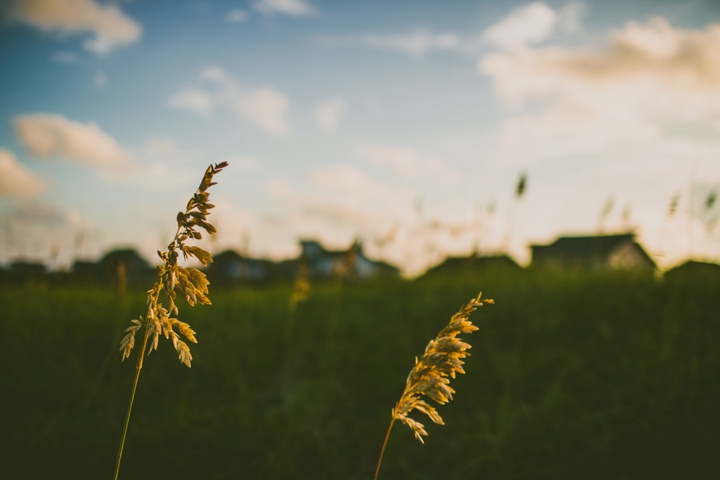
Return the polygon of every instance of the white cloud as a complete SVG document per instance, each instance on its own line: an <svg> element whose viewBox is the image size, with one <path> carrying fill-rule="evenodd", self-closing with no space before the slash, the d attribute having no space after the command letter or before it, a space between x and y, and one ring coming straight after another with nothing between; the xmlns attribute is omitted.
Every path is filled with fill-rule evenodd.
<svg viewBox="0 0 720 480"><path fill-rule="evenodd" d="M430 177L435 182L439 182L446 185L456 185L461 179L459 173L449 168L441 158L429 155L422 155L412 148L375 144L361 145L357 148L357 154L372 165L380 167L388 165L402 178L406 180L417 180Z"/></svg>
<svg viewBox="0 0 720 480"><path fill-rule="evenodd" d="M420 57L433 50L446 50L462 49L466 47L462 44L460 36L455 32L433 33L423 29L419 29L414 32L397 34L378 34L372 33L364 35L324 36L319 38L319 43L326 47L359 47L383 50L395 50L413 56Z"/></svg>
<svg viewBox="0 0 720 480"><path fill-rule="evenodd" d="M215 102L212 95L200 89L194 88L186 88L173 95L168 99L167 105L171 108L176 108L193 110L198 113L205 115L211 112L214 106Z"/></svg>
<svg viewBox="0 0 720 480"><path fill-rule="evenodd" d="M229 109L237 115L242 120L259 127L271 134L282 135L290 132L290 127L288 122L289 100L286 95L270 87L263 87L255 89L249 89L241 85L232 78L223 70L216 66L210 66L200 72L200 85L183 89L168 99L168 106L172 108L181 108L193 110L201 114L209 114L217 107Z"/></svg>
<svg viewBox="0 0 720 480"><path fill-rule="evenodd" d="M315 109L315 119L319 127L327 131L334 130L337 126L341 114L347 107L347 102L342 98L336 98L320 103Z"/></svg>
<svg viewBox="0 0 720 480"><path fill-rule="evenodd" d="M644 83L668 91L672 90L685 95L720 90L720 25L710 25L704 30L684 30L672 28L664 18L652 18L647 24L629 23L621 30L612 32L609 44L601 50L551 48L489 54L478 63L479 71L493 78L495 89L503 99L513 102L521 102L530 97L545 97L575 91L575 97L592 89L605 89L614 86Z"/></svg>
<svg viewBox="0 0 720 480"><path fill-rule="evenodd" d="M492 78L495 90L509 105L520 108L531 99L544 101L544 108L524 111L504 121L500 128L500 159L505 162L530 163L539 159L571 155L607 155L613 158L626 158L630 152L643 158L650 152L676 156L679 161L689 156L687 148L692 148L698 156L709 157L720 149L720 142L715 133L720 114L720 25L712 25L703 30L684 30L672 28L665 19L655 18L644 24L630 22L622 29L611 33L608 44L599 50L558 48L531 48L487 55L478 64L479 70Z"/></svg>
<svg viewBox="0 0 720 480"><path fill-rule="evenodd" d="M584 80L598 82L618 80L641 76L651 76L666 85L684 90L713 89L720 89L720 24L709 25L705 30L685 30L673 28L665 19L657 17L650 19L645 25L630 21L622 30L614 32L609 46L602 51L578 52L570 52L557 58L557 68L562 72Z"/></svg>
<svg viewBox="0 0 720 480"><path fill-rule="evenodd" d="M292 16L312 16L317 13L315 8L310 4L303 0L258 0L253 5L254 9L263 15L268 16L273 16L277 14Z"/></svg>
<svg viewBox="0 0 720 480"><path fill-rule="evenodd" d="M460 39L458 35L452 32L448 32L439 34L433 34L424 30L419 30L411 34L369 35L363 37L362 40L363 45L370 48L397 50L415 56L421 56L431 50L448 50L455 47L460 43Z"/></svg>
<svg viewBox="0 0 720 480"><path fill-rule="evenodd" d="M244 10L240 9L236 9L228 12L225 18L227 22L232 23L240 23L245 22L248 18L248 12Z"/></svg>
<svg viewBox="0 0 720 480"><path fill-rule="evenodd" d="M16 116L13 121L18 139L28 150L33 155L40 158L60 157L84 163L105 166L125 166L132 163L133 157L118 145L115 139L102 130L94 123L84 124L70 120L60 115L41 114Z"/></svg>
<svg viewBox="0 0 720 480"><path fill-rule="evenodd" d="M513 49L545 40L553 33L558 19L557 13L545 4L540 2L534 3L517 8L508 16L484 32L484 38L497 46L508 49Z"/></svg>
<svg viewBox="0 0 720 480"><path fill-rule="evenodd" d="M0 197L31 197L36 195L43 191L46 187L46 182L38 177L19 163L12 153L4 148L0 148Z"/></svg>
<svg viewBox="0 0 720 480"><path fill-rule="evenodd" d="M275 134L286 134L289 130L286 118L286 114L289 104L288 98L283 94L271 88L261 88L254 91L239 95L235 100L235 109L239 116L261 127L268 132Z"/></svg>
<svg viewBox="0 0 720 480"><path fill-rule="evenodd" d="M142 29L139 24L124 14L117 6L100 4L93 0L14 0L6 9L11 19L24 23L45 31L51 31L63 34L76 34L89 33L94 36L84 43L85 48L97 54L105 54L117 47L131 44L137 42L142 34Z"/></svg>

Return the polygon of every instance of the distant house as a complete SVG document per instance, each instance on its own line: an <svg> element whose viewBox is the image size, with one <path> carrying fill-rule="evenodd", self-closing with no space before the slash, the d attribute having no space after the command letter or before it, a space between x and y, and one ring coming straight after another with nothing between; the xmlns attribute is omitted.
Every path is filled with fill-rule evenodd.
<svg viewBox="0 0 720 480"><path fill-rule="evenodd" d="M210 281L215 284L234 284L242 282L254 282L268 280L275 275L275 265L272 261L263 259L257 259L245 257L232 250L227 250L213 256L213 262L207 267L207 274Z"/></svg>
<svg viewBox="0 0 720 480"><path fill-rule="evenodd" d="M690 260L682 264L665 272L665 278L670 279L691 279L695 281L714 279L720 279L720 265L716 263L702 262L700 261Z"/></svg>
<svg viewBox="0 0 720 480"><path fill-rule="evenodd" d="M538 267L573 268L586 269L598 271L607 270L651 270L656 267L655 263L645 251L635 240L635 234L628 234L572 237L561 237L551 244L547 245L532 245L532 266Z"/></svg>
<svg viewBox="0 0 720 480"><path fill-rule="evenodd" d="M381 276L399 276L399 269L385 262L368 259L365 255L361 243L356 241L346 250L327 250L318 242L314 240L300 240L301 254L299 259L287 264L285 270L297 269L302 261L308 266L310 277L327 278L350 276L361 278L367 278Z"/></svg>
<svg viewBox="0 0 720 480"><path fill-rule="evenodd" d="M498 272L521 271L522 269L513 259L506 255L500 255L484 256L472 255L467 257L449 257L440 264L428 270L426 274L434 275L439 274L469 272L477 273L482 272Z"/></svg>
<svg viewBox="0 0 720 480"><path fill-rule="evenodd" d="M124 283L128 285L151 284L155 274L155 269L133 249L119 249L108 252L97 264L98 275L101 282L116 285L120 283Z"/></svg>
<svg viewBox="0 0 720 480"><path fill-rule="evenodd" d="M19 260L11 263L10 266L10 273L14 275L18 275L26 277L38 277L48 272L45 265L41 263Z"/></svg>
<svg viewBox="0 0 720 480"><path fill-rule="evenodd" d="M22 260L17 260L8 265L7 269L0 268L0 283L16 284L30 282L48 277L46 268L44 264Z"/></svg>

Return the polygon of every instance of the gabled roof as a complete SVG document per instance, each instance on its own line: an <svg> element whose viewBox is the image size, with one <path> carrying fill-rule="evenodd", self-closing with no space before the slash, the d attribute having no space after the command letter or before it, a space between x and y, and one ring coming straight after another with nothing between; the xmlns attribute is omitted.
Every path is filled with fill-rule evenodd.
<svg viewBox="0 0 720 480"><path fill-rule="evenodd" d="M720 265L716 263L704 262L692 260L688 260L688 261L665 272L665 278L682 277L693 277L694 279L711 277L720 278Z"/></svg>
<svg viewBox="0 0 720 480"><path fill-rule="evenodd" d="M240 261L244 259L239 253L234 250L229 249L217 254L213 254L213 263L235 262Z"/></svg>
<svg viewBox="0 0 720 480"><path fill-rule="evenodd" d="M13 273L39 275L43 274L47 272L46 266L42 263L22 260L16 260L10 264L10 271Z"/></svg>
<svg viewBox="0 0 720 480"><path fill-rule="evenodd" d="M107 252L98 263L102 265L113 265L119 262L131 263L131 264L139 266L142 268L149 268L148 262L133 249L118 249Z"/></svg>
<svg viewBox="0 0 720 480"><path fill-rule="evenodd" d="M266 263L268 264L275 263L270 260L261 258L257 258L244 256L236 251L231 249L229 249L217 254L213 254L213 262L209 266L210 269L214 265L218 265L226 263L251 263L255 264L262 263Z"/></svg>
<svg viewBox="0 0 720 480"><path fill-rule="evenodd" d="M482 256L473 255L466 257L449 257L444 261L438 265L429 269L427 273L446 272L455 272L465 270L472 271L505 269L510 270L521 270L521 267L511 258L507 255L498 255Z"/></svg>
<svg viewBox="0 0 720 480"><path fill-rule="evenodd" d="M531 245L533 264L554 264L560 266L589 266L595 268L605 268L620 269L644 267L655 267L655 262L635 239L635 233L628 233L624 234L568 237L561 237L551 244L547 245Z"/></svg>
<svg viewBox="0 0 720 480"><path fill-rule="evenodd" d="M349 248L337 250L330 250L326 248L317 240L305 239L301 239L299 242L301 246L301 257L309 253L311 255L319 255L333 257L344 255L354 252L363 256L362 242L356 241L351 244ZM311 250L317 250L314 252Z"/></svg>
<svg viewBox="0 0 720 480"><path fill-rule="evenodd" d="M560 253L575 256L607 256L620 245L629 242L634 242L635 235L631 233L626 234L590 236L566 237L561 237L551 244L547 245L532 245L533 253L540 249L544 253Z"/></svg>

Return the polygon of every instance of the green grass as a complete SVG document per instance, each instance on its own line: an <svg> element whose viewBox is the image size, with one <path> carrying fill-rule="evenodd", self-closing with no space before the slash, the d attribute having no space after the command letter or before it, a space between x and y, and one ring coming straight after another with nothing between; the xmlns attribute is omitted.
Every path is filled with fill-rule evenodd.
<svg viewBox="0 0 720 480"><path fill-rule="evenodd" d="M720 445L720 281L677 279L661 282L629 276L566 275L532 272L516 275L468 276L401 281L314 285L308 300L299 305L291 334L287 335L289 285L224 291L211 289L212 306L180 307L180 318L198 331L192 370L180 365L170 344L165 342L147 358L138 390L120 478L147 479L368 479L372 477L392 409L414 360L458 308L481 290L498 305L482 307L472 318L481 330L465 337L473 346L464 375L453 381L455 400L439 409L447 425L426 424L430 435L422 446L403 425L390 438L380 479L578 479L713 478L720 475L716 454ZM135 362L120 363L119 340L130 319L145 312L143 291L131 291L123 300L112 291L86 288L4 287L0 292L1 429L0 464L6 478L109 478L112 474Z"/></svg>

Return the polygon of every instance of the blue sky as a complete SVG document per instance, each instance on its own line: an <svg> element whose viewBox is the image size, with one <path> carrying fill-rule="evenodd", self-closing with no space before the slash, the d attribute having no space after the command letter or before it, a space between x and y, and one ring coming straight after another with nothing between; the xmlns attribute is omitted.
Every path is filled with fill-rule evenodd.
<svg viewBox="0 0 720 480"><path fill-rule="evenodd" d="M76 257L93 258L116 246L134 245L150 259L174 231L173 220L210 162L230 161L212 192L219 232L209 249L236 248L277 259L297 255L297 238L317 238L335 249L347 246L356 236L364 240L368 255L399 264L410 276L450 255L508 251L521 262L529 261L527 244L549 242L558 234L633 231L663 267L688 257L720 259L720 205L706 202L720 187L720 7L714 1L674 2L329 2L298 0L188 1L13 0L2 3L0 36L0 263L26 257L62 267ZM528 174L528 192L518 200L513 192L520 173ZM676 213L668 214L672 197L678 197Z"/></svg>

